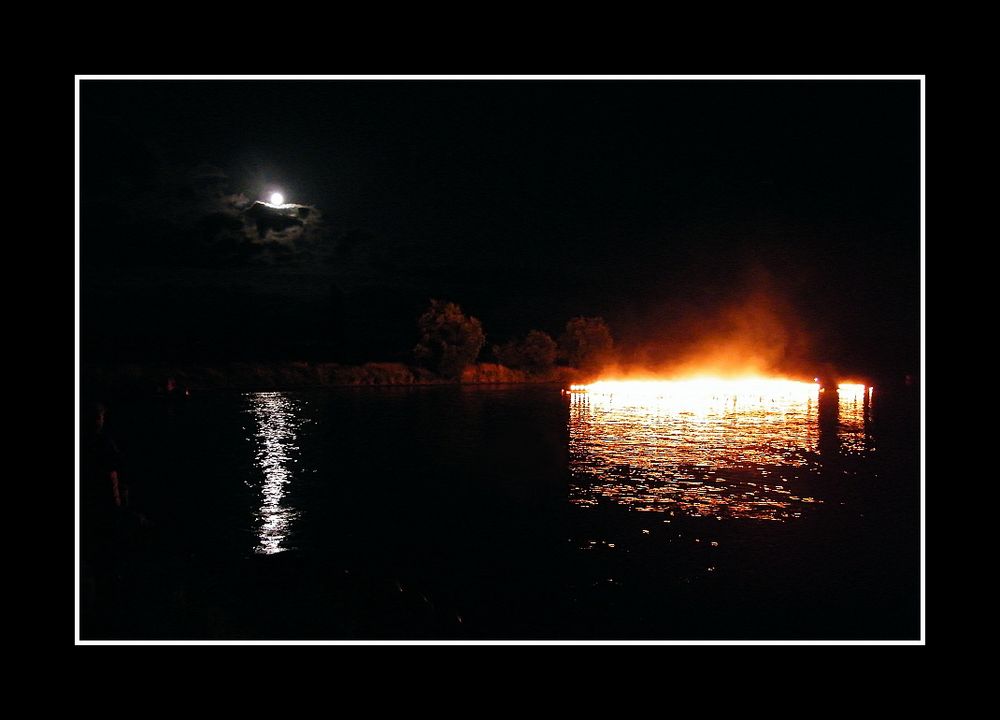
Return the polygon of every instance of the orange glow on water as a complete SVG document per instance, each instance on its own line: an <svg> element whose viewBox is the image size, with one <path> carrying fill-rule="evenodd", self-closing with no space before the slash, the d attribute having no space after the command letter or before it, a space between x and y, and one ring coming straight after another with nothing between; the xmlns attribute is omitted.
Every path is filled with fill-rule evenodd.
<svg viewBox="0 0 1000 720"><path fill-rule="evenodd" d="M637 511L674 512L692 515L784 521L800 516L806 507L823 502L815 481L824 460L834 453L862 452L865 448L866 385L845 383L837 386L837 393L821 395L820 383L754 376L738 378L697 377L678 380L606 380L570 387L570 434L571 500L583 507L610 501ZM820 423L820 404L832 410L835 423Z"/></svg>

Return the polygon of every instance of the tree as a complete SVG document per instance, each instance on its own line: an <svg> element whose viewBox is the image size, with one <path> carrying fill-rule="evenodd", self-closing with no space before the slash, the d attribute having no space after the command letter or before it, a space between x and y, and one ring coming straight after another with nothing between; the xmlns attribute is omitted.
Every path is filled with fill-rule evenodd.
<svg viewBox="0 0 1000 720"><path fill-rule="evenodd" d="M420 339L413 351L417 361L447 378L460 378L463 370L467 365L475 361L485 341L481 323L477 318L465 316L458 304L432 299L428 308L418 319Z"/></svg>
<svg viewBox="0 0 1000 720"><path fill-rule="evenodd" d="M501 346L494 346L494 352L501 363L508 367L526 370L531 373L540 374L551 368L555 362L557 354L557 346L555 342L547 333L536 330L531 330L523 341L512 340Z"/></svg>
<svg viewBox="0 0 1000 720"><path fill-rule="evenodd" d="M521 368L523 361L523 357L521 343L516 339L512 339L502 345L493 345L493 352L500 364L510 368Z"/></svg>
<svg viewBox="0 0 1000 720"><path fill-rule="evenodd" d="M613 341L611 333L604 319L600 317L575 317L568 321L564 332L559 339L559 356L572 366L587 370L595 370L613 361Z"/></svg>

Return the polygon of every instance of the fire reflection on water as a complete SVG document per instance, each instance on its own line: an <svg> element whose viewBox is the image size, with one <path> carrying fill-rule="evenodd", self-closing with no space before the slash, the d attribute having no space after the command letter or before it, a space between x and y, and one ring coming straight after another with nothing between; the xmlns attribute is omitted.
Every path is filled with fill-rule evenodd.
<svg viewBox="0 0 1000 720"><path fill-rule="evenodd" d="M581 507L611 501L638 511L670 511L691 515L783 521L798 517L809 504L823 501L807 493L801 478L813 471L829 452L858 453L866 451L865 419L871 390L862 385L843 385L822 395L819 384L762 379L736 381L706 379L685 381L599 383L571 388L569 421L571 485L570 500Z"/></svg>
<svg viewBox="0 0 1000 720"><path fill-rule="evenodd" d="M258 543L254 551L261 554L273 554L289 549L285 546L294 521L300 514L288 505L286 499L287 487L294 477L293 465L298 460L297 430L302 424L301 409L295 401L279 391L248 394L249 410L256 422L256 431L251 440L254 445L256 464L263 477L260 487L262 495L261 504L254 516Z"/></svg>
<svg viewBox="0 0 1000 720"><path fill-rule="evenodd" d="M873 388L860 384L840 384L839 389L837 436L842 450L845 454L858 455L871 450L871 438L868 432L867 420Z"/></svg>

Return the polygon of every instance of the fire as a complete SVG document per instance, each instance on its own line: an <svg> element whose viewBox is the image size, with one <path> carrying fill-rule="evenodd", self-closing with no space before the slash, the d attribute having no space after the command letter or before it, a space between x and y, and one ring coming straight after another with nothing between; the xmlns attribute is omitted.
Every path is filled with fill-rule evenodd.
<svg viewBox="0 0 1000 720"><path fill-rule="evenodd" d="M687 379L665 380L602 380L588 384L572 384L569 389L570 393L583 393L645 404L666 402L703 401L715 399L751 399L757 403L815 399L822 388L818 381L808 382L779 378L752 376L737 378L727 378L702 376ZM868 388L865 384L842 383L837 386L841 398L861 399Z"/></svg>
<svg viewBox="0 0 1000 720"><path fill-rule="evenodd" d="M863 401L865 393L872 390L864 384L848 383L841 383L838 387L839 394L841 401L847 400L854 401Z"/></svg>
<svg viewBox="0 0 1000 720"><path fill-rule="evenodd" d="M698 377L690 379L670 380L603 380L588 384L575 384L570 386L570 392L584 392L592 394L615 395L656 398L695 396L702 397L714 395L731 396L750 395L777 397L800 396L804 394L814 395L820 387L817 382L805 382L775 378L753 377L737 378Z"/></svg>
<svg viewBox="0 0 1000 720"><path fill-rule="evenodd" d="M584 393L598 401L606 403L654 407L661 411L702 412L725 406L735 408L750 405L756 406L806 402L817 398L821 386L815 382L804 382L779 378L753 377L734 378L696 377L688 379L668 380L603 380L589 384L570 386L570 393L579 394Z"/></svg>

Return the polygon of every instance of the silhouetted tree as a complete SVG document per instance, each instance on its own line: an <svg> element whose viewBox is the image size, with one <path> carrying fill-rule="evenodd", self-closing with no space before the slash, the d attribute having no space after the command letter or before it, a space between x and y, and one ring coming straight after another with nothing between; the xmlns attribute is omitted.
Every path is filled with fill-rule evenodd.
<svg viewBox="0 0 1000 720"><path fill-rule="evenodd" d="M467 317L457 304L432 299L429 308L418 318L418 328L420 332L420 339L413 352L417 361L448 378L459 378L466 366L475 361L485 341L485 337L480 321L474 317Z"/></svg>
<svg viewBox="0 0 1000 720"><path fill-rule="evenodd" d="M542 331L532 330L526 336L523 346L525 368L532 372L540 373L549 369L555 364L557 356L557 345L550 335Z"/></svg>
<svg viewBox="0 0 1000 720"><path fill-rule="evenodd" d="M600 317L575 317L567 322L565 330L559 339L559 356L572 366L582 369L592 370L597 369L613 360L613 341L611 333L604 319Z"/></svg>
<svg viewBox="0 0 1000 720"><path fill-rule="evenodd" d="M521 367L523 360L521 342L516 339L512 339L501 345L494 345L492 349L495 356L501 365L511 368L517 368Z"/></svg>
<svg viewBox="0 0 1000 720"><path fill-rule="evenodd" d="M532 373L541 373L549 369L554 365L557 354L557 346L555 342L547 333L536 330L531 330L523 341L512 340L501 346L494 346L494 353L502 364L508 367L527 370Z"/></svg>

